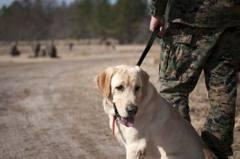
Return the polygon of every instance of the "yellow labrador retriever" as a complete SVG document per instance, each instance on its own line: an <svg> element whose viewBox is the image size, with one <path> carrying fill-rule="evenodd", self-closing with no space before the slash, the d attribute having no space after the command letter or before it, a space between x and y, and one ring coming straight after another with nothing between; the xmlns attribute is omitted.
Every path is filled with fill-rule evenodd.
<svg viewBox="0 0 240 159"><path fill-rule="evenodd" d="M177 111L162 98L154 87L149 81L149 75L138 66L131 66L119 65L121 66L111 67L102 72L96 78L97 86L104 98L103 103L105 112L108 114L110 121L110 127L118 140L120 142L126 147L126 158L129 159L206 159L215 159L214 155L208 150L192 126L181 117L180 116Z"/></svg>

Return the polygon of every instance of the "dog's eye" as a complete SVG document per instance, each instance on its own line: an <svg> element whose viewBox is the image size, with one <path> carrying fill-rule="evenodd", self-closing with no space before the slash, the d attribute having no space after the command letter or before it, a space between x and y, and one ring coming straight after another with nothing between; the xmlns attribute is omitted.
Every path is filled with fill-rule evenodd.
<svg viewBox="0 0 240 159"><path fill-rule="evenodd" d="M124 90L124 86L122 85L120 85L115 88L119 91L123 91Z"/></svg>
<svg viewBox="0 0 240 159"><path fill-rule="evenodd" d="M136 86L135 88L135 92L139 91L140 90L140 86Z"/></svg>

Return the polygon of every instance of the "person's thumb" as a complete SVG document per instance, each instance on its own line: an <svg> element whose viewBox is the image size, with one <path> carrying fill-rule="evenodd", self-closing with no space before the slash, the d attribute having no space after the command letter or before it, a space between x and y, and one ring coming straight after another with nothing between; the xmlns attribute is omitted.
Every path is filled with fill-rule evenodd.
<svg viewBox="0 0 240 159"><path fill-rule="evenodd" d="M164 35L166 31L166 28L165 30L164 26L160 27L159 30L158 37L162 38Z"/></svg>

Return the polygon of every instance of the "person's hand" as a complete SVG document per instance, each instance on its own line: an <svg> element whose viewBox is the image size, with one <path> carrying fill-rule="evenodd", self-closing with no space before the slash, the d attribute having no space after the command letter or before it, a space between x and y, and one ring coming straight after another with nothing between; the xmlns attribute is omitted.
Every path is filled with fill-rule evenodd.
<svg viewBox="0 0 240 159"><path fill-rule="evenodd" d="M159 37L163 37L166 30L165 31L164 24L164 19L161 17L155 16L151 16L150 25L150 31L152 31L152 32L156 30L159 30L159 34L158 35Z"/></svg>

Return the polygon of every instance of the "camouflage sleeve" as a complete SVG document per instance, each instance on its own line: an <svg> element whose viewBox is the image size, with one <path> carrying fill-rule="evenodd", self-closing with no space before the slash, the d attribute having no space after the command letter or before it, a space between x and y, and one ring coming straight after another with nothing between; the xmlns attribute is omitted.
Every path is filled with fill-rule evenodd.
<svg viewBox="0 0 240 159"><path fill-rule="evenodd" d="M165 12L165 10L168 0L150 0L150 14L154 16L163 16Z"/></svg>

